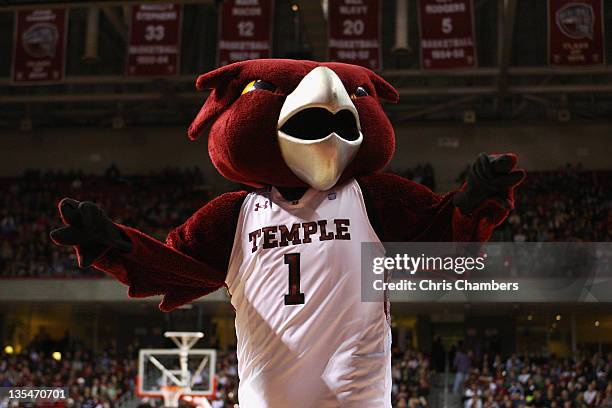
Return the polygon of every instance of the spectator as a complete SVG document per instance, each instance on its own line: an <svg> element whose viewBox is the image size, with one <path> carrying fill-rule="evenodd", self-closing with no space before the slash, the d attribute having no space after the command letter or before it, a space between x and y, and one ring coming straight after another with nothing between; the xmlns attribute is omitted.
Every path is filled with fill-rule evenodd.
<svg viewBox="0 0 612 408"><path fill-rule="evenodd" d="M458 394L460 391L466 378L470 368L470 360L468 356L464 351L462 345L460 344L456 353L454 360L453 365L456 371L456 373L453 388L453 393Z"/></svg>
<svg viewBox="0 0 612 408"><path fill-rule="evenodd" d="M598 390L596 389L597 385L596 381L594 380L588 385L588 389L584 392L583 397L585 403L589 406L594 406L595 403L598 398L598 394L599 394Z"/></svg>

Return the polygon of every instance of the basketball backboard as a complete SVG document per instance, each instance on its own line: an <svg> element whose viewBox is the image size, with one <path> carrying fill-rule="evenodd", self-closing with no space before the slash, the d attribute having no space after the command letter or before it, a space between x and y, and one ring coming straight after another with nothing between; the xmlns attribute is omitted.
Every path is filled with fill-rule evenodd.
<svg viewBox="0 0 612 408"><path fill-rule="evenodd" d="M166 333L166 337L172 338L179 348L173 349L141 349L139 353L137 394L142 397L149 397L169 399L169 395L178 402L179 398L187 396L213 398L215 389L216 349L190 349L202 336L197 333ZM175 406L175 404L166 400L166 405Z"/></svg>

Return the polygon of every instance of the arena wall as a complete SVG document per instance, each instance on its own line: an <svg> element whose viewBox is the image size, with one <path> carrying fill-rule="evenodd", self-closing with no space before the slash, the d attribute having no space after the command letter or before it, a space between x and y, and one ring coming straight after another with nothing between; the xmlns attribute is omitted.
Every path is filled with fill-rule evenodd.
<svg viewBox="0 0 612 408"><path fill-rule="evenodd" d="M610 169L612 124L571 122L562 124L541 123L533 124L479 123L475 125L454 124L414 124L397 126L397 153L390 167L397 170L408 168L428 162L435 167L438 189L445 190L455 185L457 176L481 151L493 152L512 151L520 155L522 166L529 170L550 170L558 168L568 162L575 163L581 162L588 169ZM199 166L213 186L222 189L229 185L216 172L208 158L205 139L192 142L186 138L184 128L175 127L161 128L128 128L120 130L94 128L68 129L36 129L32 132L6 131L0 132L0 149L2 156L0 163L0 176L15 176L30 168L47 169L79 169L86 172L101 173L113 162L125 173L144 173L170 166Z"/></svg>

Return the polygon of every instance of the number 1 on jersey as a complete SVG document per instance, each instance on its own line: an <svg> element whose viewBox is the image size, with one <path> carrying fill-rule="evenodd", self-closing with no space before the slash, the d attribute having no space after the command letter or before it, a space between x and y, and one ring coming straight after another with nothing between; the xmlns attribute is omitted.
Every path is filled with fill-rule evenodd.
<svg viewBox="0 0 612 408"><path fill-rule="evenodd" d="M290 253L284 255L284 263L289 266L289 293L284 298L285 305L297 305L305 303L304 294L300 292L300 253Z"/></svg>

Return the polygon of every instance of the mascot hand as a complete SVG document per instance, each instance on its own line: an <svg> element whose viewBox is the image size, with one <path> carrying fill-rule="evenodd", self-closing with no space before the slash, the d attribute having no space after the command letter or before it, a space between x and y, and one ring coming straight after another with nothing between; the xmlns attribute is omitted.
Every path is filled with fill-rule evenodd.
<svg viewBox="0 0 612 408"><path fill-rule="evenodd" d="M460 210L464 214L469 214L483 202L488 199L493 199L509 210L513 208L513 190L517 185L521 183L525 176L524 170L519 169L515 169L517 160L516 156L512 154L492 155L481 153L478 158L468 171L465 188L454 196L454 203Z"/></svg>
<svg viewBox="0 0 612 408"><path fill-rule="evenodd" d="M88 267L108 249L113 248L128 252L132 249L132 245L128 237L107 216L100 207L90 201L80 202L70 198L63 198L58 206L61 217L65 226L51 232L51 238L56 244L76 246L79 267Z"/></svg>

